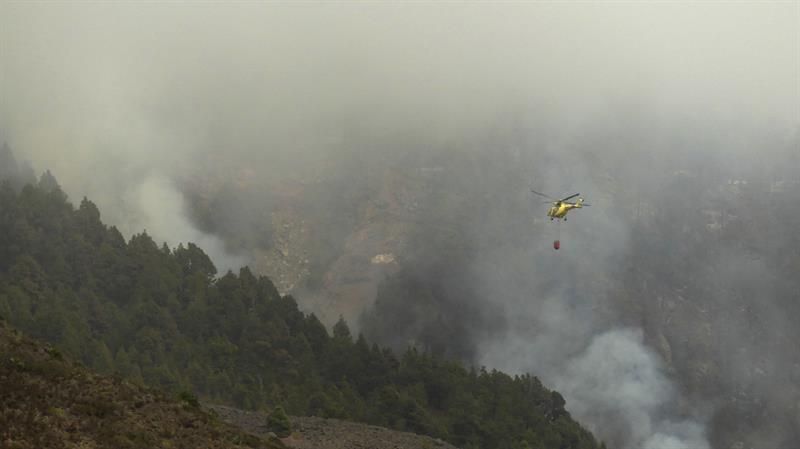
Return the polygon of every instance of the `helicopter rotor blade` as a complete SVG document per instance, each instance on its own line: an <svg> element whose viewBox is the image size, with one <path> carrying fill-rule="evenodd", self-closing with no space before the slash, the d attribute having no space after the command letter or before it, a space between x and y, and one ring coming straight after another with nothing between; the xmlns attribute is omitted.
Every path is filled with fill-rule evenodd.
<svg viewBox="0 0 800 449"><path fill-rule="evenodd" d="M555 199L553 198L540 192L531 189L531 192L548 199L548 200L552 201Z"/></svg>
<svg viewBox="0 0 800 449"><path fill-rule="evenodd" d="M577 193L560 200L560 202L565 202L580 195L581 194Z"/></svg>

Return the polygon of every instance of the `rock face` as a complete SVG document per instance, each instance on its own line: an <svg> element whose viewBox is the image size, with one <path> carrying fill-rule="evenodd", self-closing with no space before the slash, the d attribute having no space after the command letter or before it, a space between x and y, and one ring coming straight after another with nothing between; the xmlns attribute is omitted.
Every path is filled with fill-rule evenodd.
<svg viewBox="0 0 800 449"><path fill-rule="evenodd" d="M357 195L351 198L336 198L332 201L319 200L331 189L327 184L285 181L271 186L275 202L271 213L272 248L252 248L253 265L256 271L273 279L281 294L296 294L307 310L314 312L326 324L331 325L341 316L357 329L359 316L375 299L378 284L387 276L398 271L403 254L407 247L409 235L417 224L416 214L417 198L425 185L407 174L385 170L381 176L375 177L369 195Z"/></svg>
<svg viewBox="0 0 800 449"><path fill-rule="evenodd" d="M305 282L310 275L309 260L310 233L305 219L289 207L282 207L278 206L271 214L273 248L254 251L253 268L260 274L266 274L272 279L281 294L289 294L298 286Z"/></svg>
<svg viewBox="0 0 800 449"><path fill-rule="evenodd" d="M380 427L332 419L313 417L290 417L293 432L291 436L281 440L287 447L298 449L457 449L453 446L441 440L405 432L399 432ZM245 411L223 406L210 406L223 420L255 434L265 436L269 433L266 428L267 415L263 413Z"/></svg>

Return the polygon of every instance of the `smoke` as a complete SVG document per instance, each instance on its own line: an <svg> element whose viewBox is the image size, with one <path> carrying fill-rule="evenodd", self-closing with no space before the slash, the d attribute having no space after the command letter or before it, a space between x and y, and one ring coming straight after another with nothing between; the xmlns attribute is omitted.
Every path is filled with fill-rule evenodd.
<svg viewBox="0 0 800 449"><path fill-rule="evenodd" d="M130 192L131 202L136 205L140 214L135 215L139 222L129 223L134 227L141 226L157 240L164 240L173 248L179 244L194 243L204 250L212 260L220 273L224 273L229 270L236 271L247 263L243 257L228 253L224 243L218 237L201 232L192 224L187 215L187 206L183 196L168 179L157 175L150 175L138 186Z"/></svg>
<svg viewBox="0 0 800 449"><path fill-rule="evenodd" d="M643 330L629 328L609 330L587 338L575 330L581 326L580 320L588 318L571 314L567 307L561 307L550 301L540 313L540 321L528 323L528 329L535 329L524 334L520 329L513 329L514 338L502 338L492 344L483 347L483 364L514 372L534 372L566 398L568 410L581 422L588 424L590 430L611 447L634 449L642 448L653 449L709 449L705 417L696 414L706 412L710 404L690 404L673 382L660 357L644 345ZM589 343L582 351L578 349L581 341Z"/></svg>
<svg viewBox="0 0 800 449"><path fill-rule="evenodd" d="M709 447L706 439L704 428L692 422L686 422L674 423L668 422L663 424L666 432L659 431L644 443L643 449L706 449Z"/></svg>
<svg viewBox="0 0 800 449"><path fill-rule="evenodd" d="M491 292L492 304L505 306L507 325L504 332L481 342L478 363L512 372L533 372L565 397L568 411L611 447L628 449L709 448L704 416L696 416L710 404L688 404L659 355L645 345L643 330L634 322L626 322L625 313L620 313L616 296L625 290L618 285L629 245L629 226L620 210L604 203L603 190L594 183L585 163L564 160L559 166L571 166L573 179L581 179L581 191L591 192L592 209L573 212L572 219L580 224L544 222L529 229L538 239L522 248L515 236L505 245L483 253L475 262L480 268L480 282ZM543 174L539 179L551 190L558 181ZM561 237L563 247L557 252L549 248L551 240ZM648 302L652 298L638 298Z"/></svg>
<svg viewBox="0 0 800 449"><path fill-rule="evenodd" d="M796 239L788 227L796 222L800 209L798 184L770 195L771 185L788 186L797 177L781 165L799 150L797 137L770 135L761 124L751 124L728 135L719 132L728 125L710 122L687 126L642 115L627 120L612 145L605 132L615 136L615 121L600 121L590 130L567 141L531 138L531 186L557 196L580 191L594 207L571 213L568 223L532 222L523 232L510 225L525 208L521 202L486 211L490 217L502 216L506 227L497 227L492 220L475 216L471 240L490 235L493 240L474 261L485 296L494 307L505 309L505 331L482 341L478 363L514 372L533 372L564 395L568 410L611 446L631 449L680 447L688 449L731 446L778 447L795 435L797 388L789 374L798 361L790 342L797 331L784 317L794 315L796 297L788 269ZM512 177L515 169L505 167L494 176ZM552 240L561 237L561 251L549 249ZM748 153L755 147L764 152L760 159ZM548 205L536 205L533 213L542 214ZM748 185L733 184L732 178L748 180Z"/></svg>
<svg viewBox="0 0 800 449"><path fill-rule="evenodd" d="M539 130L564 140L624 107L629 109L622 122L647 111L656 117L683 116L689 122L709 116L722 117L735 127L741 119L795 126L800 119L797 103L796 8L780 4L627 5L621 4L574 5L400 4L241 4L226 8L213 4L32 4L5 1L0 7L0 125L15 152L41 170L49 167L72 198L94 198L112 223L123 229L131 218L118 208L120 195L137 187L154 170L173 182L201 177L212 191L221 182L235 180L244 167L261 179L308 178L319 174L334 160L373 154L376 160L423 148L457 148L502 127L518 112L533 111L540 120Z"/></svg>
<svg viewBox="0 0 800 449"><path fill-rule="evenodd" d="M681 397L669 380L658 357L645 347L641 330L622 329L609 331L595 337L584 352L568 361L564 374L555 379L555 387L571 400L570 408L575 415L592 424L596 433L600 435L609 435L614 446L653 449L705 449L709 448L703 423L688 420L675 424L664 416L669 413L669 408L677 405Z"/></svg>

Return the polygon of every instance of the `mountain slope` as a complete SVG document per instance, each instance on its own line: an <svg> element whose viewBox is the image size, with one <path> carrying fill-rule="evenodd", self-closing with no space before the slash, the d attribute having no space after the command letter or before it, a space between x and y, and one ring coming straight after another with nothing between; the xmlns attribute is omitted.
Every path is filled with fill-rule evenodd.
<svg viewBox="0 0 800 449"><path fill-rule="evenodd" d="M26 337L0 320L0 421L0 446L10 448L90 448L113 447L118 449L155 447L196 449L203 448L225 449L244 448L278 449L284 446L278 441L267 441L245 433L220 421L197 407L192 401L176 402L158 391L141 387L128 381L96 374L63 356L58 350Z"/></svg>
<svg viewBox="0 0 800 449"><path fill-rule="evenodd" d="M270 409L280 405L289 413L359 421L440 438L462 447L509 448L536 446L590 449L598 447L594 437L571 417L560 394L544 387L538 378L527 374L512 376L496 371L470 369L454 361L411 348L400 356L352 334L343 319L334 326L332 336L314 315L305 315L291 296L281 296L267 277L256 277L246 268L217 277L213 263L201 249L191 243L174 249L157 245L147 233L137 234L126 242L115 228L105 226L95 205L85 198L75 210L50 174L36 186L28 185L18 192L6 184L0 190L0 314L26 333L47 341L102 373L118 373L132 380L171 391L192 391L204 400L249 409Z"/></svg>
<svg viewBox="0 0 800 449"><path fill-rule="evenodd" d="M381 449L455 449L457 448L439 439L406 432L399 432L380 427L340 420L315 417L290 417L293 433L289 438L283 440L286 445L294 449L358 449L362 448ZM258 412L249 412L223 406L211 406L221 419L257 435L269 435L266 425L268 415Z"/></svg>

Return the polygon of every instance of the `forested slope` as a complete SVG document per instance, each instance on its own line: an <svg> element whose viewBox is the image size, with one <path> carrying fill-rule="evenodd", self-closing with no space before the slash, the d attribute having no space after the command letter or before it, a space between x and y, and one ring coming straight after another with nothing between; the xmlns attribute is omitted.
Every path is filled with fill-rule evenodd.
<svg viewBox="0 0 800 449"><path fill-rule="evenodd" d="M323 416L355 420L439 437L463 447L503 448L530 447L597 448L594 437L571 418L559 393L545 389L537 378L529 375L511 377L501 372L471 369L411 348L401 356L352 336L344 320L336 324L332 337L316 317L302 313L293 298L280 296L269 278L255 276L246 268L219 276L207 255L193 243L173 249L156 243L145 231L126 241L117 229L102 224L98 208L85 197L75 210L53 177L47 172L36 185L27 184L19 190L6 181L0 189L0 314L25 332L48 341L102 373L118 373L134 382L179 391L191 391L204 399L251 409L283 406L290 414Z"/></svg>

